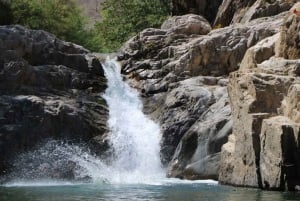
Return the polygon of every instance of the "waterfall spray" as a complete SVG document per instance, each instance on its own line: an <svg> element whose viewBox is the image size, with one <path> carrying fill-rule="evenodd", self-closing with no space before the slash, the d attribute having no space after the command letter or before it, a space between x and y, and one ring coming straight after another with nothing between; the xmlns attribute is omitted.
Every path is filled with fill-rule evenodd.
<svg viewBox="0 0 300 201"><path fill-rule="evenodd" d="M108 60L104 65L105 75L108 80L108 87L105 92L104 97L108 104L109 108L109 118L108 125L111 131L110 136L111 145L115 152L116 158L112 165L119 173L122 178L125 172L126 178L142 179L155 177L163 175L159 154L160 129L159 126L142 113L142 109L143 105L138 95L137 91L129 87L122 79L120 72L120 66L115 60Z"/></svg>
<svg viewBox="0 0 300 201"><path fill-rule="evenodd" d="M103 95L108 104L109 110L109 116L108 125L110 132L110 143L114 153L108 164L96 156L92 155L88 150L83 147L51 140L41 146L37 149L28 153L21 154L16 160L14 165L16 168L11 175L11 183L25 185L27 183L41 185L41 181L44 181L46 185L60 181L86 182L105 183L125 183L129 184L134 183L151 183L159 181L164 178L164 172L161 166L159 151L160 131L159 126L142 113L142 109L143 105L138 95L137 91L129 87L122 79L120 72L120 66L115 60L109 60L103 65L106 77L108 81L108 87Z"/></svg>

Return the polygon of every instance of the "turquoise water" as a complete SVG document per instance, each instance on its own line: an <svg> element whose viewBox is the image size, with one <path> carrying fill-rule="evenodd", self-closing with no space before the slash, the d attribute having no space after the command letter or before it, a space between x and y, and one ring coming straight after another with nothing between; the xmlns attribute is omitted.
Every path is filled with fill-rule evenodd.
<svg viewBox="0 0 300 201"><path fill-rule="evenodd" d="M46 186L0 187L0 200L3 201L128 201L198 201L269 201L300 200L300 193L275 192L271 192L254 189L237 188L212 184L198 183L167 183L165 184L154 184L150 185L142 184L123 185L93 184L69 185L66 184L62 185Z"/></svg>

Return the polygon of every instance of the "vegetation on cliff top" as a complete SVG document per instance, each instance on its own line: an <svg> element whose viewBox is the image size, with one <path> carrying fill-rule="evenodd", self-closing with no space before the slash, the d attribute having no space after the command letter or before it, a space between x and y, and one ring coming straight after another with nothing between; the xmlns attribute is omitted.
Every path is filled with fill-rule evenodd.
<svg viewBox="0 0 300 201"><path fill-rule="evenodd" d="M87 29L85 25L87 22L87 17L83 15L82 9L78 5L75 0L23 0L3 1L0 1L0 24L20 24L33 29L42 29L51 32L61 39L73 42L83 46L92 51L101 52L111 52L116 50L127 40L138 32L148 27L159 27L162 22L169 14L170 10L168 0L105 0L101 10L102 20L94 25L91 29Z"/></svg>
<svg viewBox="0 0 300 201"><path fill-rule="evenodd" d="M95 26L96 31L101 39L104 39L103 43L104 47L109 48L106 50L113 50L118 48L123 42L137 33L142 30L149 27L159 27L166 18L169 13L169 9L168 4L161 0L106 0L103 5L102 14L103 20Z"/></svg>

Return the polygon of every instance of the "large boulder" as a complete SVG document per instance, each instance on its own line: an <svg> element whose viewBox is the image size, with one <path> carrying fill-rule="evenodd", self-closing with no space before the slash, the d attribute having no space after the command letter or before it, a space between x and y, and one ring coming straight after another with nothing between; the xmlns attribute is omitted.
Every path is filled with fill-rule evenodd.
<svg viewBox="0 0 300 201"><path fill-rule="evenodd" d="M105 100L99 95L106 89L106 82L101 64L96 57L90 54L86 49L71 43L64 42L49 33L42 31L29 30L21 26L1 26L0 31L0 134L0 148L1 152L0 161L0 175L10 170L12 160L20 153L32 149L37 143L50 139L60 139L75 142L88 142L95 151L100 152L106 148L103 137L105 132L107 132L106 124L107 116L107 110Z"/></svg>
<svg viewBox="0 0 300 201"><path fill-rule="evenodd" d="M89 51L80 46L72 43L64 42L60 40L53 35L42 30L36 31L26 29L21 26L5 26L0 28L1 34L1 39L0 44L3 51L15 51L16 55L17 55L27 61L30 65L34 66L43 65L63 65L81 72L89 73L93 73L98 75L103 76L103 70L100 63L96 58L92 56L88 56Z"/></svg>
<svg viewBox="0 0 300 201"><path fill-rule="evenodd" d="M204 35L208 34L211 30L211 27L209 23L206 19L201 16L192 14L188 14L188 15L179 16L175 16L168 19L162 24L161 29L178 34L184 34L189 35L193 34Z"/></svg>

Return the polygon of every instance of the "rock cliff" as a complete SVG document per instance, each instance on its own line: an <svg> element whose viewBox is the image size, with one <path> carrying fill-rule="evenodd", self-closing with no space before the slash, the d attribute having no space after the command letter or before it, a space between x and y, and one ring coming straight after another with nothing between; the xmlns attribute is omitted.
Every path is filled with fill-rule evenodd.
<svg viewBox="0 0 300 201"><path fill-rule="evenodd" d="M34 30L30 30L20 26L0 26L0 149L1 153L0 158L0 174L4 174L11 166L11 161L19 152L27 151L39 143L49 139L60 139L75 142L84 142L88 143L99 151L105 149L105 143L103 143L103 135L106 131L107 110L105 102L100 95L106 87L106 81L103 74L102 66L95 56L91 55L88 51L83 48L73 44L61 41L54 36L44 31Z"/></svg>
<svg viewBox="0 0 300 201"><path fill-rule="evenodd" d="M172 0L173 13L177 15L170 18L158 29L150 28L143 31L125 43L117 57L122 65L122 72L130 85L139 90L144 104L144 112L161 125L162 136L161 145L161 159L166 167L168 176L187 179L218 179L220 183L241 186L259 187L270 190L299 190L300 180L299 136L300 130L300 85L299 16L287 11L298 7L293 0L225 0L221 1L189 0L184 1ZM106 87L101 65L97 59L86 50L73 44L62 42L50 34L43 31L32 31L19 26L0 26L0 149L4 153L0 157L0 170L2 175L10 166L10 159L21 152L48 138L87 142L102 154L106 147L105 139L107 112L106 105L100 94Z"/></svg>
<svg viewBox="0 0 300 201"><path fill-rule="evenodd" d="M221 168L219 178L222 183L244 186L260 187L265 189L280 190L295 190L300 183L299 166L299 98L299 59L300 57L298 45L299 35L299 17L293 14L289 14L285 17L280 33L249 49L244 58L243 65L238 72L231 74L228 88L233 112L233 132L228 143L223 146L221 157Z"/></svg>
<svg viewBox="0 0 300 201"><path fill-rule="evenodd" d="M174 14L187 14L180 16L175 16L166 21L160 29L146 29L131 39L123 46L119 59L122 63L122 71L131 85L140 90L144 103L144 111L160 123L162 131L161 156L168 169L167 176L190 179L218 179L221 183L242 186L260 187L265 189L282 190L286 189L293 190L298 185L299 165L298 154L299 115L298 100L299 50L298 45L299 17L287 11L294 5L295 1L253 1L231 0L211 4L207 1L177 1L173 0ZM203 9L213 4L218 11L212 18L208 18ZM195 11L188 5L197 5Z"/></svg>

